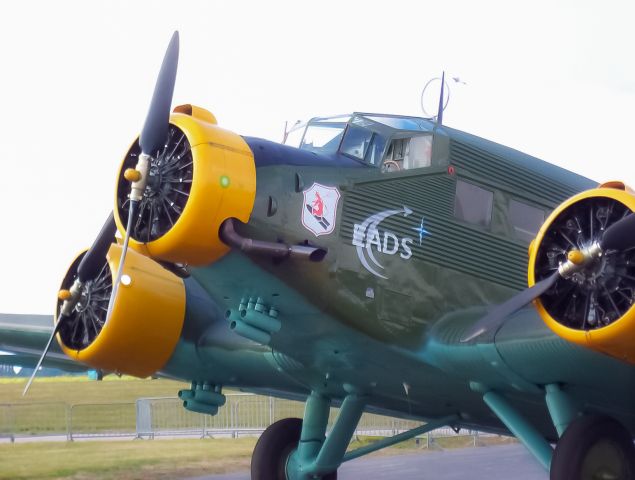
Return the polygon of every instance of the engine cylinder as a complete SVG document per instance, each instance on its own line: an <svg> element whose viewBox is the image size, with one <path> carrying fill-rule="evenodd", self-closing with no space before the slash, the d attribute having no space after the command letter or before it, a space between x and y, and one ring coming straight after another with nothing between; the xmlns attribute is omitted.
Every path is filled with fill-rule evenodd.
<svg viewBox="0 0 635 480"><path fill-rule="evenodd" d="M185 316L185 288L182 280L150 259L136 252L129 250L126 257L121 283L118 289L110 318L106 318L108 305L112 290L112 280L116 275L122 250L121 246L112 244L100 273L95 279L85 283L82 287L81 297L70 317L65 319L58 332L57 339L63 351L75 360L106 371L129 374L139 377L146 377L161 369L169 359L179 339ZM83 253L72 264L61 285L62 289L68 289L77 276L77 269ZM59 299L57 312L62 304Z"/></svg>
<svg viewBox="0 0 635 480"><path fill-rule="evenodd" d="M635 331L635 249L623 251L607 251L587 262L567 278L560 277L552 288L535 300L535 306L548 327L561 337L567 340L630 362L635 364L635 346L632 341ZM635 197L627 188L596 188L571 197L552 212L541 228L530 249L528 276L529 287L549 276L564 262L576 259L584 249L601 240L604 232L609 226L635 210Z"/></svg>
<svg viewBox="0 0 635 480"><path fill-rule="evenodd" d="M256 176L253 155L248 145L240 136L217 126L215 118L210 112L195 106L177 107L171 116L168 138L164 147L152 156L146 187L131 234L131 247L147 256L169 262L197 265L209 264L228 252L229 248L219 239L219 227L230 216L247 223L253 207L256 189ZM116 197L115 218L119 231L124 233L128 217L130 184L124 177L125 170L135 167L140 150L138 140L133 143L120 168Z"/></svg>

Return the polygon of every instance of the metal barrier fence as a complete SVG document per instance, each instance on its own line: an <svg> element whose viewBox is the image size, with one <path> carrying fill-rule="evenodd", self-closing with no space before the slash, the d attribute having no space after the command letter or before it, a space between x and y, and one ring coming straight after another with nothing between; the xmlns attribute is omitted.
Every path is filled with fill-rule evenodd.
<svg viewBox="0 0 635 480"><path fill-rule="evenodd" d="M25 436L38 435L42 436L59 435L68 436L69 432L70 418L70 407L64 403L35 403L31 404L0 404L0 438L4 437L8 437L12 439L18 436Z"/></svg>
<svg viewBox="0 0 635 480"><path fill-rule="evenodd" d="M237 437L243 435L257 435L275 421L289 417L303 417L304 403L255 395L254 394L227 394L227 402L215 416L194 413L184 409L179 398L140 398L134 403L77 404L69 405L62 403L0 404L0 437L11 438L33 436L60 436L69 440L92 437L111 437L152 438L160 436ZM355 435L380 436L389 436L414 428L422 423L367 413L362 416ZM432 437L457 436L453 429L445 428L432 432ZM333 425L338 409L332 407L328 427ZM471 431L462 434L473 436L475 445L477 433ZM424 436L427 447L430 442L430 436Z"/></svg>
<svg viewBox="0 0 635 480"><path fill-rule="evenodd" d="M176 436L174 435L229 436L235 437L240 435L260 433L271 424L283 418L294 417L302 417L305 403L247 394L228 394L226 403L215 416L203 415L186 411L182 406L182 401L176 398L142 398L136 401L137 436L151 438L158 435ZM356 435L387 436L419 426L420 422L402 420L373 414L365 413L360 421ZM329 419L330 428L337 415L338 409L332 407ZM446 429L453 434L454 430Z"/></svg>

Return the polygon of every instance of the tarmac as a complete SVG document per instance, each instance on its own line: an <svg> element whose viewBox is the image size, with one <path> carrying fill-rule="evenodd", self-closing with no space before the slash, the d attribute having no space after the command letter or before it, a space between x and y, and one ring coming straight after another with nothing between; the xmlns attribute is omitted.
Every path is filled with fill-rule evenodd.
<svg viewBox="0 0 635 480"><path fill-rule="evenodd" d="M380 455L357 459L343 464L338 471L338 480L392 480L399 479L434 480L483 480L511 478L515 480L549 480L549 475L522 445L503 445L483 447L458 449L387 456ZM191 477L186 480L250 480L249 471L240 473L199 477Z"/></svg>

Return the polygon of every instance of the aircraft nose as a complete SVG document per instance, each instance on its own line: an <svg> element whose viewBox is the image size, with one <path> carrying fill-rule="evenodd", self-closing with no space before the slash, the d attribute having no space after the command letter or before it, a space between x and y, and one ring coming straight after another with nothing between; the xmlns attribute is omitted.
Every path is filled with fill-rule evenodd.
<svg viewBox="0 0 635 480"><path fill-rule="evenodd" d="M132 230L130 246L141 253L161 261L194 265L209 264L224 255L230 248L218 238L220 226L227 218L236 218L247 223L253 207L256 189L256 175L253 153L241 136L219 127L213 114L199 107L184 105L175 108L170 117L169 131L165 144L150 161L149 176ZM136 164L141 151L138 138L129 149L119 171L114 212L118 229L123 234L130 207L130 181L126 176Z"/></svg>

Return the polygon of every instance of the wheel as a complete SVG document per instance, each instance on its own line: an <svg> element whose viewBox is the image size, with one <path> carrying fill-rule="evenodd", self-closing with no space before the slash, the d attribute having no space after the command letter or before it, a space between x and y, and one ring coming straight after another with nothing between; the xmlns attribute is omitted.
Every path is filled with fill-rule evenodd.
<svg viewBox="0 0 635 480"><path fill-rule="evenodd" d="M286 471L286 465L289 455L296 449L300 439L302 424L302 420L298 418L286 418L278 421L269 426L263 433L259 439L253 451L251 465L251 480L287 480ZM337 472L333 472L327 476L321 477L325 480L337 480Z"/></svg>
<svg viewBox="0 0 635 480"><path fill-rule="evenodd" d="M550 480L594 480L598 479L627 480L635 480L635 448L631 435L625 427L615 420L609 417L592 415L580 418L571 423L558 442L551 462L550 475Z"/></svg>

